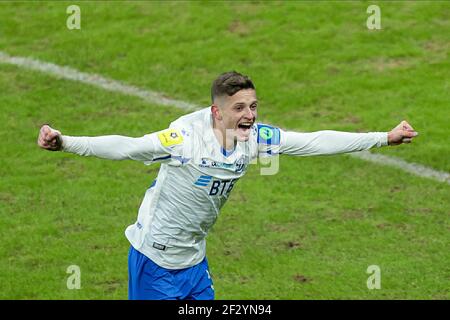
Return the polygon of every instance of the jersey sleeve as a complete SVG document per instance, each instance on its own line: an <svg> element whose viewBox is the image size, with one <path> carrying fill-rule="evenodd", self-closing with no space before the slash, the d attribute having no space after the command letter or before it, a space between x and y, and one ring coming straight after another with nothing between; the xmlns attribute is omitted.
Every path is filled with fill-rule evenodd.
<svg viewBox="0 0 450 320"><path fill-rule="evenodd" d="M185 164L189 159L185 158L185 152L188 141L189 135L184 128L171 125L171 127L167 129L144 136L145 137L152 141L155 151L152 158L143 162L148 165L157 162L164 162L176 166Z"/></svg>
<svg viewBox="0 0 450 320"><path fill-rule="evenodd" d="M301 156L328 155L367 150L375 147L379 147L388 145L387 132L354 133L328 130L307 133L303 133L284 131L280 131L281 138L280 147L280 153Z"/></svg>
<svg viewBox="0 0 450 320"><path fill-rule="evenodd" d="M282 137L282 132L280 128L265 124L258 123L256 126L256 132L257 154L258 157L268 157L280 154Z"/></svg>
<svg viewBox="0 0 450 320"><path fill-rule="evenodd" d="M141 161L148 165L157 162L179 162L183 165L183 147L185 142L185 138L180 128L172 127L167 129L152 133L136 138L114 135L91 137L81 137L63 136L63 151L77 154L83 156L92 156L105 159L118 160L125 160L127 159Z"/></svg>

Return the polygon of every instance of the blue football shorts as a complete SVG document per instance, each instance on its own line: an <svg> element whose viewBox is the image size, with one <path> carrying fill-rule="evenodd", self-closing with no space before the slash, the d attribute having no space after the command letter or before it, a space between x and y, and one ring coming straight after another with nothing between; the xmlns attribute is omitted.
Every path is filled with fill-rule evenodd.
<svg viewBox="0 0 450 320"><path fill-rule="evenodd" d="M214 300L214 290L208 267L208 263L206 257L198 264L188 268L175 270L163 268L138 251L132 246L130 246L128 261L129 285L128 295L130 300Z"/></svg>

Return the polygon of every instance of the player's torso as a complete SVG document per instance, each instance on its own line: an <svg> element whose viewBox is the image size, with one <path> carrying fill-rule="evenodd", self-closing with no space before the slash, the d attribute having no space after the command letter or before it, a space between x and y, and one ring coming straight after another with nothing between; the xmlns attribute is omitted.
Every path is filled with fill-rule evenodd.
<svg viewBox="0 0 450 320"><path fill-rule="evenodd" d="M171 124L170 128L159 133L158 138L165 150L156 160L163 160L157 179L146 192L139 210L138 220L126 230L126 234L133 246L164 267L177 269L191 266L200 262L204 258L206 247L205 236L217 219L221 208L234 190L239 179L245 174L249 167L260 153L259 145L267 139L273 139L272 135L266 134L258 136L260 125L255 125L252 129L249 141L237 143L231 153L224 151L213 131L211 113L207 108L182 117Z"/></svg>
<svg viewBox="0 0 450 320"><path fill-rule="evenodd" d="M154 188L152 206L151 210L154 215L152 223L152 235L160 240L164 238L168 240L167 245L180 245L184 242L201 241L216 220L220 210L227 200L239 179L244 175L254 156L255 149L252 141L237 143L233 151L228 153L223 150L212 130L212 126L206 114L200 114L197 118L185 120L182 124L176 124L183 136L183 146L176 155L172 156L172 160L162 165ZM164 237L169 234L173 237Z"/></svg>
<svg viewBox="0 0 450 320"><path fill-rule="evenodd" d="M237 182L245 173L250 163L251 157L243 146L236 146L235 150L227 156L223 154L221 148L214 144L210 144L198 133L189 139L192 149L185 145L182 163L174 161L162 165L156 185L160 187L155 211L156 215L154 223L157 229L159 217L164 218L161 222L162 229L165 223L171 222L175 225L183 226L191 232L197 233L199 239L204 237L217 218L221 208L229 197Z"/></svg>

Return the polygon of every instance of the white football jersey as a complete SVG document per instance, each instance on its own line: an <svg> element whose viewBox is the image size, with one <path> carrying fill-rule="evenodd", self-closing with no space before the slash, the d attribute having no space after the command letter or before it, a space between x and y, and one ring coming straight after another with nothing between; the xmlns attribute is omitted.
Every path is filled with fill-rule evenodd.
<svg viewBox="0 0 450 320"><path fill-rule="evenodd" d="M217 219L221 208L228 198L235 184L244 174L250 162L257 154L257 144L254 138L246 143L238 142L234 150L229 152L222 148L213 132L212 119L210 107L184 116L173 122L168 129L148 136L161 150L151 161L145 161L146 164L162 161L161 168L156 179L147 191L140 207L137 222L126 229L126 236L134 247L161 266L170 269L177 269L189 267L201 262L205 255L206 245L205 238L209 230ZM256 126L252 132L255 136Z"/></svg>
<svg viewBox="0 0 450 320"><path fill-rule="evenodd" d="M210 107L181 117L172 123L168 129L152 133L139 138L132 138L120 136L82 137L63 136L63 150L81 155L119 160L126 159L140 160L147 164L162 162L161 167L156 179L147 190L140 206L137 221L126 229L125 234L133 247L162 267L170 269L183 269L197 264L202 261L206 253L205 237L217 219L221 208L225 203L238 180L244 175L250 163L257 158L285 154L304 156L309 155L323 155L366 150L374 147L387 145L387 132L353 133L326 130L308 133L289 132L266 124L253 124L248 142L238 142L232 152L223 149L213 132L213 121Z"/></svg>

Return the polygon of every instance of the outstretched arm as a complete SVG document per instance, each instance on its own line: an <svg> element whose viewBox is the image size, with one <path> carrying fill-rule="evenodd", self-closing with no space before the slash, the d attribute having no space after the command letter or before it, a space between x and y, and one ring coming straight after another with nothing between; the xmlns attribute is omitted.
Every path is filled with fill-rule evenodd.
<svg viewBox="0 0 450 320"><path fill-rule="evenodd" d="M406 121L402 121L401 123L389 132L350 133L346 132L332 131L328 130L308 133L284 132L284 138L280 150L281 153L304 156L309 155L326 155L344 153L367 150L374 147L379 147L389 145L398 145L404 143L410 143L414 137L418 134Z"/></svg>
<svg viewBox="0 0 450 320"><path fill-rule="evenodd" d="M47 125L41 127L38 139L38 144L41 148L52 151L63 151L73 153L84 156L93 156L105 159L120 160L129 159L143 161L150 161L154 160L158 157L164 156L168 154L158 145L156 137L152 134L138 138L134 138L116 135L92 137L75 137L62 135L59 131L53 129Z"/></svg>

